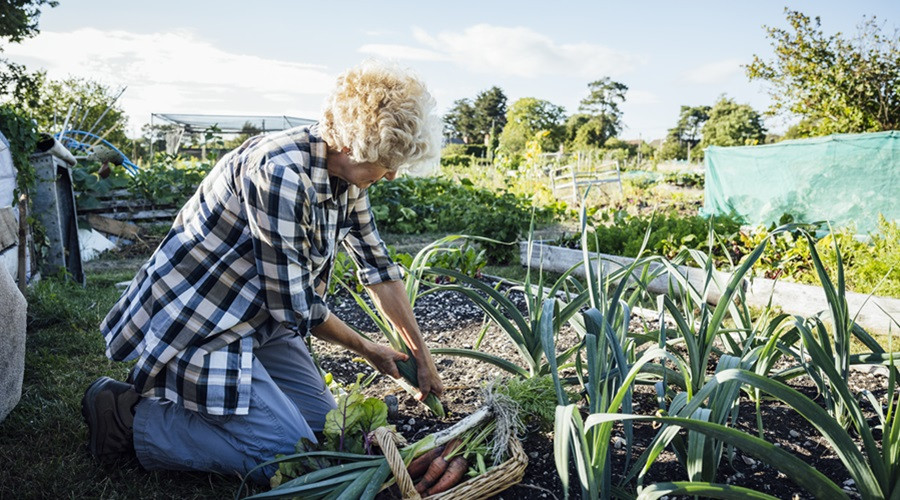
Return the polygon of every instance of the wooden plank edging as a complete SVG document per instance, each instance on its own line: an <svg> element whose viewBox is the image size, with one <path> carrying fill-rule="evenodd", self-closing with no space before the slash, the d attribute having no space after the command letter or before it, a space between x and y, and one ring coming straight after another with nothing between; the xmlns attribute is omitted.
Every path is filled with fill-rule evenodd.
<svg viewBox="0 0 900 500"><path fill-rule="evenodd" d="M765 308L771 296L772 304L786 313L806 317L829 312L829 307L822 287L818 286L780 281L757 277L745 281L745 295L748 305ZM871 333L900 333L900 329L895 322L900 322L900 299L878 296L873 296L847 291L846 298L850 313L856 317L856 322ZM529 267L559 273L563 273L575 265L583 262L583 251L533 242L531 262L527 260L528 242L520 242L520 252L521 262ZM604 267L604 274L631 265L633 258L604 254L591 253L591 258L595 260L599 256ZM679 265L679 270L697 290L702 290L707 275L702 269ZM668 276L664 274L651 282L647 288L654 293L663 294L668 292ZM707 296L707 301L716 305L721 296L721 290L714 282ZM717 271L716 279L723 288L729 280L730 273ZM573 273L584 280L583 264Z"/></svg>

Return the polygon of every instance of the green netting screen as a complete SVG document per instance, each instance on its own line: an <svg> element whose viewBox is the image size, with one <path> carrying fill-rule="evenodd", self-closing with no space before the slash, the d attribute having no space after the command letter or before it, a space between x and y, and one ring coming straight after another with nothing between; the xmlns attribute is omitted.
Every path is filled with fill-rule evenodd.
<svg viewBox="0 0 900 500"><path fill-rule="evenodd" d="M811 139L793 140L768 145L736 147L708 147L705 152L706 175L704 213L708 215L735 213L745 218L746 222L753 225L777 222L784 212L793 215L795 220L807 222L828 220L836 227L855 225L858 234L866 234L875 228L880 214L890 221L900 217L900 130L865 134L843 134Z"/></svg>

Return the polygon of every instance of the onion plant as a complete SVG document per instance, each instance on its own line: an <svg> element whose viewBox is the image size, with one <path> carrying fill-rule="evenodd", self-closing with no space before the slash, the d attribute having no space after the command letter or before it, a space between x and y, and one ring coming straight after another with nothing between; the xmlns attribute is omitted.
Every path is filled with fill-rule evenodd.
<svg viewBox="0 0 900 500"><path fill-rule="evenodd" d="M809 243L811 258L827 298L830 315L830 331L819 317L813 317L798 326L802 334L802 347L809 352L812 343L816 343L827 355L839 378L844 381L849 378L851 365L856 357L852 356L850 350L851 337L855 335L869 347L874 348L871 355L884 354L882 347L862 329L856 325L850 313L846 298L843 263L836 237L833 242L836 259L836 284L832 282L816 249L815 241L810 234L804 233ZM822 395L828 410L840 423L846 426L850 423L850 413L843 398L839 397L834 386L834 381L824 369L822 360L801 363L803 368L814 382ZM801 362L806 359L801 355ZM813 329L817 335L812 335Z"/></svg>
<svg viewBox="0 0 900 500"><path fill-rule="evenodd" d="M520 377L527 378L550 374L551 365L543 361L544 351L539 328L543 319L542 304L547 300L558 301L563 305L559 314L555 315L552 327L555 335L563 323L570 322L588 298L582 285L572 277L575 267L562 274L551 286L545 286L543 273L539 271L536 284L533 280L531 269L527 270L523 284L510 290L523 292L526 312L520 311L519 307L504 293L482 281L454 270L435 268L424 268L423 274L449 276L456 281L451 284L439 284L423 292L422 295L442 291L454 291L463 294L481 309L510 339L524 362L524 366L503 358L474 349L442 348L431 349L433 354L467 357L488 363ZM556 364L565 364L581 345L577 343L553 359ZM530 262L533 245L529 235L528 258ZM565 300L556 297L565 291L569 291Z"/></svg>
<svg viewBox="0 0 900 500"><path fill-rule="evenodd" d="M745 305L743 316L737 304L744 305L743 284L746 276L765 250L767 239L760 243L732 273L716 306L712 309L705 299L715 279L712 261L699 251L690 251L694 259L702 264L707 271L703 289L698 291L678 270L674 263L663 260L671 276L668 296L658 297L662 317L670 316L676 327L670 332L666 331L664 321L660 321L660 343L665 339L670 347L681 347L671 351L685 380L684 391L675 395L667 406L665 397L660 397L660 409L671 415L725 425L729 425L737 420L740 383L719 385L702 405L688 405L708 380L707 371L715 353L718 357L716 372L734 368L752 368L761 353L770 355L771 350L753 348L762 325L753 326ZM722 441L708 438L700 432L688 431L686 441L673 429L663 427L629 476L637 475L641 479L651 463L645 460L648 455L657 454L669 444L687 471L689 480L693 482L713 482L725 448ZM729 317L736 325L732 328L724 326ZM776 326L786 319L782 317L769 327ZM660 394L664 393L663 381L658 386ZM774 232L785 231L788 227L781 227ZM710 246L715 236L710 231ZM724 345L730 354L720 349Z"/></svg>
<svg viewBox="0 0 900 500"><path fill-rule="evenodd" d="M704 407L715 406L714 397L725 387L741 384L784 402L812 424L826 439L853 479L863 499L900 498L900 399L897 395L896 353L885 353L866 332L854 324L847 313L841 261L838 249L836 287L830 280L818 256L813 255L813 261L822 282L834 321L832 336L818 318L807 320L795 316L791 336L798 335L809 359L805 368L827 393L826 408L774 378L767 377L764 373L735 368L720 370L672 417L637 416L607 413L588 416L584 424L585 430L612 421L654 420L668 426L643 458L643 471L647 470L666 445L675 440L678 429L686 429L692 434L727 443L779 470L818 498L847 498L847 493L836 484L795 457L757 437L742 433L719 423L696 418ZM862 394L878 415L877 423L869 423L849 385L849 363L864 360L884 363L890 367L885 405L867 391ZM714 483L714 479L703 478L690 487L684 483L660 485L642 490L641 498L656 498L661 494L678 492L725 498L734 498L734 487ZM869 346L881 351L857 357L849 355L849 334L854 334ZM687 466L701 466L701 456L688 456L694 463ZM862 450L854 443L853 434L862 442ZM761 499L762 494L741 492ZM771 339L765 345L770 348L776 342ZM880 430L880 446L875 439Z"/></svg>
<svg viewBox="0 0 900 500"><path fill-rule="evenodd" d="M578 378L584 387L590 413L620 411L628 413L632 411L632 384L638 373L655 358L666 355L664 350L657 347L650 347L639 361L634 360L634 341L629 335L631 308L649 280L648 267L644 259L637 259L629 266L614 273L605 274L599 261L595 269L591 256L585 250L584 262L588 285L586 291L591 307L582 313L584 331L583 344L586 362L581 362L581 355L577 355L575 366ZM540 326L541 339L557 392L558 400L555 422L555 460L565 491L568 496L568 458L571 450L575 458L583 498L609 498L614 491L620 496L623 490L612 483L610 438L612 425L586 429L576 406L568 403L555 357L555 317L560 307L554 299L548 299L543 302ZM626 457L630 457L633 440L632 425L625 424ZM642 278L635 282L630 280L638 266L643 266ZM629 287L635 288L628 299L624 298ZM627 471L629 463L627 458L624 466ZM582 229L586 223L582 213ZM635 374L629 379L629 370ZM582 248L588 248L583 240Z"/></svg>
<svg viewBox="0 0 900 500"><path fill-rule="evenodd" d="M619 484L613 484L611 473L611 443L612 422L601 426L587 426L575 404L569 404L559 375L552 371L558 395L554 431L554 455L556 467L567 499L569 488L569 470L570 452L574 458L576 469L582 492L581 499L607 499L614 495L618 497L628 497L627 491ZM603 378L602 361L598 360L611 351L613 357L621 360L621 349L617 349L614 334L605 328L610 324L600 325L597 320L601 320L597 311L593 309L587 312L589 329L586 335L588 350L594 349L597 354L588 364L589 382L589 392L593 393L593 399L589 401L590 407L597 412L631 412L625 403L631 396L631 388L636 378L645 366L655 359L670 356L666 351L655 346L647 349L635 363L627 367L617 363L614 375ZM596 329L607 330L599 335L608 338L606 353L597 350ZM552 346L553 339L549 326L544 332L544 339L548 349ZM546 304L548 317L555 305L549 300ZM629 447L625 455L631 455Z"/></svg>
<svg viewBox="0 0 900 500"><path fill-rule="evenodd" d="M686 411L698 410L702 401L715 391L719 384L735 382L749 385L787 404L814 426L828 442L854 481L861 497L868 500L900 497L900 398L895 394L898 388L896 370L890 370L887 392L886 413L878 400L874 401L879 418L876 425L870 424L863 413L846 380L839 376L828 353L813 341L810 345L809 354L833 381L833 389L846 407L852 427L862 442L862 451L858 448L849 431L835 418L813 400L781 382L746 370L730 369L717 373L686 407ZM759 438L715 423L680 417L639 416L607 413L588 416L584 424L585 429L618 420L650 420L699 432L739 448L745 453L777 469L818 498L849 498L845 490L798 458ZM725 491L729 486L704 483L704 489ZM881 446L876 443L876 429L881 430ZM800 328L804 335L812 336L811 332ZM658 455L649 456L651 463Z"/></svg>
<svg viewBox="0 0 900 500"><path fill-rule="evenodd" d="M398 384L411 394L417 394L417 367L415 359L397 331L382 312L370 306L354 288L347 285L341 280L340 276L333 276L354 299L359 306L373 321L395 350L410 355L406 361L398 361L397 365L401 378L396 380ZM428 245L418 252L407 270L404 283L407 296L412 306L420 295L419 289L429 261L436 253L458 251L456 248L448 245L454 241L465 238L488 242L501 243L487 238L459 235L450 235L439 239ZM438 398L433 394L429 393L424 401L425 405L436 415L442 418L446 415L443 406Z"/></svg>

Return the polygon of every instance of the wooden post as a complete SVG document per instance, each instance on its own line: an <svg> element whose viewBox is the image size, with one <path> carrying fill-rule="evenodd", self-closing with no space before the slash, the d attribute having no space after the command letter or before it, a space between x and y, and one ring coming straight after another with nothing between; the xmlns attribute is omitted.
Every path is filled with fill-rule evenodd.
<svg viewBox="0 0 900 500"><path fill-rule="evenodd" d="M573 166L572 171L573 195L573 200L575 205L580 205L576 170Z"/></svg>
<svg viewBox="0 0 900 500"><path fill-rule="evenodd" d="M553 166L550 170L550 174L551 190L555 198L557 197L556 192L555 179L557 170L556 170L558 166Z"/></svg>
<svg viewBox="0 0 900 500"><path fill-rule="evenodd" d="M18 269L17 271L18 287L23 296L25 295L26 283L27 237L27 198L25 194L21 194L19 201L19 232L18 255Z"/></svg>

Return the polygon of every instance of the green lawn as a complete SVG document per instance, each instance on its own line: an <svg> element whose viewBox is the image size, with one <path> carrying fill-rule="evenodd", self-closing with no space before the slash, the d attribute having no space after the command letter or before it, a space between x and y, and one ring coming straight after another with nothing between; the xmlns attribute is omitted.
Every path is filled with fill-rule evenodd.
<svg viewBox="0 0 900 500"><path fill-rule="evenodd" d="M0 426L0 498L232 498L240 483L239 479L204 473L147 472L131 462L114 467L103 467L92 459L86 448L86 428L81 417L80 402L84 389L97 377L107 375L122 380L127 375L127 364L109 361L104 354L104 343L97 326L120 294L113 284L132 278L135 268L124 268L114 265L98 271L89 271L87 288L46 279L33 286L28 295L29 307L25 373L22 400Z"/></svg>

